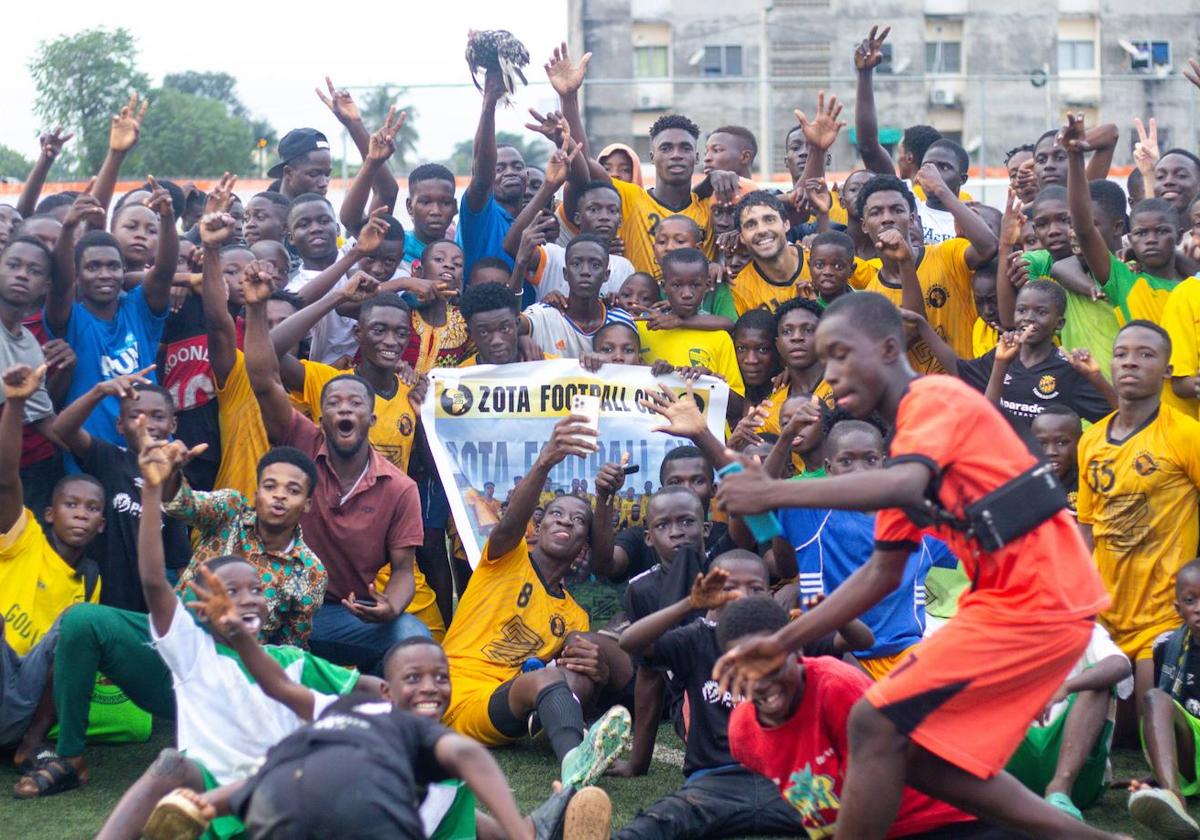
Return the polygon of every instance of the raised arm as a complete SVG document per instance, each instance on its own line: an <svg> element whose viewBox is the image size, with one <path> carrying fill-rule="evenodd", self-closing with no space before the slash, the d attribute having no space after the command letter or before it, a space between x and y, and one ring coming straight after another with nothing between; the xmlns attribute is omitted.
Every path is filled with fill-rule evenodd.
<svg viewBox="0 0 1200 840"><path fill-rule="evenodd" d="M341 206L339 217L343 225L356 237L366 220L366 209L369 197L381 171L386 172L388 159L395 153L395 137L406 121L407 112L398 113L393 105L389 110L383 126L370 137L363 163L348 189ZM393 207L398 190L393 188L390 201L382 202Z"/></svg>
<svg viewBox="0 0 1200 840"><path fill-rule="evenodd" d="M1011 328L1015 325L1015 302L1018 285L1014 280L1012 267L1014 250L1019 242L1025 220L1023 204L1015 192L1010 188L1007 194L1005 211L1002 220L997 262L997 296L999 320L1002 327ZM1023 260L1020 270L1024 271Z"/></svg>
<svg viewBox="0 0 1200 840"><path fill-rule="evenodd" d="M44 379L46 368L44 364L35 369L25 365L15 365L4 370L2 375L5 403L0 408L0 533L9 533L24 511L23 487L20 475L21 446L24 411L27 400L35 394Z"/></svg>
<svg viewBox="0 0 1200 840"><path fill-rule="evenodd" d="M897 267L901 288L901 308L925 317L924 298L916 272L916 262L911 248L905 237L894 227L882 231L875 243L876 252L881 258L893 261Z"/></svg>
<svg viewBox="0 0 1200 840"><path fill-rule="evenodd" d="M896 175L895 164L878 140L878 124L873 87L873 71L883 60L882 46L891 28L886 26L880 34L876 25L854 51L854 59L857 75L855 114L856 139L860 155L866 168L873 172L891 175Z"/></svg>
<svg viewBox="0 0 1200 840"><path fill-rule="evenodd" d="M579 415L570 415L563 418L555 425L550 439L522 480L509 495L508 504L502 517L491 533L487 545L487 559L502 556L512 551L524 538L528 524L551 469L569 456L588 457L597 451L596 431L587 425L587 418Z"/></svg>
<svg viewBox="0 0 1200 840"><path fill-rule="evenodd" d="M236 362L236 325L228 306L228 288L223 276L220 260L220 249L232 238L236 222L227 212L204 214L199 223L202 250L202 277L201 298L207 336L209 358L217 388L223 387Z"/></svg>
<svg viewBox="0 0 1200 840"><path fill-rule="evenodd" d="M592 53L585 53L577 64L572 63L566 43L562 42L554 51L550 59L544 67L551 85L559 95L561 112L569 128L569 133L584 152L571 160L571 179L577 183L591 180L590 166L587 157L587 141L578 100L578 91L582 85Z"/></svg>
<svg viewBox="0 0 1200 840"><path fill-rule="evenodd" d="M156 314L165 313L170 303L171 286L177 267L179 246L172 201L170 193L159 185L153 176L147 176L154 193L144 203L157 214L159 219L157 248L153 267L146 275L142 288L149 309Z"/></svg>
<svg viewBox="0 0 1200 840"><path fill-rule="evenodd" d="M141 101L139 109L139 95L135 92L130 95L129 100L111 120L109 149L99 171L96 176L93 193L102 208L106 210L110 206L121 167L128 154L138 142L141 124L149 105L148 99ZM95 219L89 219L88 224L91 229L102 229L102 222L98 225Z"/></svg>
<svg viewBox="0 0 1200 840"><path fill-rule="evenodd" d="M328 96L316 87L316 94L330 110L347 131L365 162L368 158L371 135L364 123L357 105L347 90L335 88L330 77L326 76ZM399 189L398 184L386 165L374 170L372 185L378 204L394 207ZM355 227L361 223L361 215L356 221Z"/></svg>
<svg viewBox="0 0 1200 840"><path fill-rule="evenodd" d="M463 780L479 800L494 817L509 840L534 840L533 828L522 817L511 792L508 781L489 751L471 739L452 733L447 733L437 740L435 747L435 755L440 765L452 775Z"/></svg>
<svg viewBox="0 0 1200 840"><path fill-rule="evenodd" d="M596 490L596 500L591 529L591 558L604 558L610 566L614 551L614 527L612 521L613 506L625 479L623 468L629 462L629 453L624 453L620 463L608 463L601 466L594 479ZM606 570L593 563L592 568L597 575L612 576Z"/></svg>
<svg viewBox="0 0 1200 840"><path fill-rule="evenodd" d="M1020 333L1011 331L1001 335L995 350L993 366L985 390L985 396L992 402L999 405L1003 396L1004 383L1013 360L1017 357L1023 339Z"/></svg>
<svg viewBox="0 0 1200 840"><path fill-rule="evenodd" d="M45 325L52 335L61 338L67 326L75 299L75 242L81 226L91 225L99 228L103 227L106 214L100 203L91 193L95 183L93 178L76 199L67 213L53 252L53 269L45 303Z"/></svg>
<svg viewBox="0 0 1200 840"><path fill-rule="evenodd" d="M283 441L291 424L293 409L280 379L279 363L271 341L266 312L266 302L275 286L275 272L270 263L256 261L248 265L242 277L246 316L244 350L248 378L260 408L268 439L273 442Z"/></svg>
<svg viewBox="0 0 1200 840"><path fill-rule="evenodd" d="M570 137L564 137L564 150L557 150L552 154L545 167L545 179L530 201L526 203L507 232L503 241L503 247L506 252L515 256L519 249L523 233L545 209L552 198L567 180L569 167L573 161L581 157L579 148Z"/></svg>
<svg viewBox="0 0 1200 840"><path fill-rule="evenodd" d="M26 180L16 206L17 211L26 219L35 212L36 205L49 172L65 143L74 137L74 132L63 134L63 126L56 126L54 130L39 137L40 151L39 156Z"/></svg>
<svg viewBox="0 0 1200 840"><path fill-rule="evenodd" d="M495 132L495 110L505 91L501 73L496 69L489 69L485 76L482 107L473 147L473 162L471 179L465 193L465 203L470 211L476 213L481 211L492 193L497 159L497 148Z"/></svg>
<svg viewBox="0 0 1200 840"><path fill-rule="evenodd" d="M352 276L344 287L330 291L322 298L312 303L290 316L270 331L271 344L279 362L281 383L289 392L303 391L305 376L304 366L287 351L298 344L323 317L345 303L351 301L359 303L378 289L379 283L365 272L359 271Z"/></svg>
<svg viewBox="0 0 1200 840"><path fill-rule="evenodd" d="M1068 114L1067 124L1060 134L1060 141L1068 154L1068 208L1078 244L1092 274L1101 287L1108 283L1110 272L1110 253L1102 235L1094 224L1088 180L1084 162L1084 153L1088 147L1085 134L1083 113Z"/></svg>
<svg viewBox="0 0 1200 840"><path fill-rule="evenodd" d="M124 399L136 396L135 384L146 385L152 384L145 376L156 367L152 365L134 373L99 382L73 402L64 407L51 424L51 432L71 453L78 457L85 455L91 448L92 437L83 427L84 423L99 404L109 396Z"/></svg>
<svg viewBox="0 0 1200 840"><path fill-rule="evenodd" d="M738 593L724 591L724 586L728 578L728 573L725 569L713 568L705 575L698 574L688 596L633 623L622 633L619 642L622 649L628 653L642 653L649 657L653 656L653 642L674 627L693 610L707 610L716 608L736 598Z"/></svg>
<svg viewBox="0 0 1200 840"><path fill-rule="evenodd" d="M1102 124L1087 131L1086 138L1088 144L1092 151L1092 155L1087 165L1087 180L1105 180L1108 176L1120 134L1118 126L1114 124Z"/></svg>
<svg viewBox="0 0 1200 840"><path fill-rule="evenodd" d="M947 374L953 376L957 376L958 358L954 351L936 331L923 316L905 309L901 308L900 312L906 329L906 335L913 330L913 337L923 341Z"/></svg>
<svg viewBox="0 0 1200 840"><path fill-rule="evenodd" d="M947 187L940 173L934 165L930 163L922 165L915 178L925 191L927 196L936 197L953 217L963 237L971 243L965 253L965 259L969 268L974 270L994 257L997 251L998 244L997 239L984 219L969 208Z"/></svg>

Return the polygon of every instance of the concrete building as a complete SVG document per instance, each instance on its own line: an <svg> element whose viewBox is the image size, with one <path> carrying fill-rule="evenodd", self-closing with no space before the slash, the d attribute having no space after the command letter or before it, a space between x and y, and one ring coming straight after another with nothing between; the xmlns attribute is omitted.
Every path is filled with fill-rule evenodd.
<svg viewBox="0 0 1200 840"><path fill-rule="evenodd" d="M1001 4L976 0L763 0L569 0L569 28L572 50L594 52L584 93L585 122L595 149L609 142L628 142L648 158L647 127L662 113L688 114L705 133L722 124L741 124L755 131L760 144L760 165L781 173L784 135L795 123L794 108L812 114L819 88L835 93L847 104L842 116L849 124L833 149L833 170L847 170L855 164L853 113L855 93L853 49L875 23L891 25L884 62L874 76L882 140L891 147L908 124L929 123L968 148L974 166L1001 166L1006 151L1061 123L1064 110L1083 111L1089 124L1116 122L1123 132L1115 163L1131 164L1134 116L1158 118L1160 147L1199 147L1200 93L1178 74L1189 56L1200 55L1200 20L1194 3L1163 0L1010 0Z"/></svg>

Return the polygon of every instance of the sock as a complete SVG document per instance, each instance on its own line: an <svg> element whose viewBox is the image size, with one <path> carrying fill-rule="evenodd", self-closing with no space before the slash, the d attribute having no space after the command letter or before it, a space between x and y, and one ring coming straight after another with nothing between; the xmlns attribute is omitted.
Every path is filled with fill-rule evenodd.
<svg viewBox="0 0 1200 840"><path fill-rule="evenodd" d="M540 690L535 700L535 707L542 726L559 761L572 749L582 742L585 726L581 706L565 681L558 681Z"/></svg>

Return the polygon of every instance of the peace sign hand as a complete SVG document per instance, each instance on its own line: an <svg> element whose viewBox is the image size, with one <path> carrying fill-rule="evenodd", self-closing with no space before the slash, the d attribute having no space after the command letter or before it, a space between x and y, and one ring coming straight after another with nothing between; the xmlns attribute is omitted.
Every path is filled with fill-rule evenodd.
<svg viewBox="0 0 1200 840"><path fill-rule="evenodd" d="M890 26L884 27L882 33L878 33L878 26L873 26L867 38L862 41L855 49L854 58L855 67L858 71L871 70L880 64L884 57L882 49L883 44L890 32Z"/></svg>
<svg viewBox="0 0 1200 840"><path fill-rule="evenodd" d="M126 105L122 106L118 114L111 118L109 147L112 151L123 152L132 149L138 141L141 125L148 108L148 100L141 101L139 110L139 96L136 92L132 92Z"/></svg>

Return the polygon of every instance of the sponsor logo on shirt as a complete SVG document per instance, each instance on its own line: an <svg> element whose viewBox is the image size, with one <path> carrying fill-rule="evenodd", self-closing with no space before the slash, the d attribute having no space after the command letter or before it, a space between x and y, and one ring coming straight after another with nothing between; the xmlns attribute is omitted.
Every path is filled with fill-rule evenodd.
<svg viewBox="0 0 1200 840"><path fill-rule="evenodd" d="M1040 378L1035 388L1035 395L1043 399L1052 399L1058 396L1057 383L1056 377L1047 373Z"/></svg>
<svg viewBox="0 0 1200 840"><path fill-rule="evenodd" d="M1152 474L1158 470L1158 466L1152 455L1147 451L1142 451L1136 457L1134 461L1134 467L1136 472L1141 476L1146 477Z"/></svg>
<svg viewBox="0 0 1200 840"><path fill-rule="evenodd" d="M138 351L135 338L131 333L127 333L124 338L124 346L111 355L105 354L100 359L102 376L106 379L132 374L138 369Z"/></svg>
<svg viewBox="0 0 1200 840"><path fill-rule="evenodd" d="M929 289L926 295L926 304L934 308L941 308L945 306L949 298L949 294L946 288L939 284L934 284Z"/></svg>
<svg viewBox="0 0 1200 840"><path fill-rule="evenodd" d="M731 710L734 705L734 700L731 692L726 692L722 693L719 688L719 684L713 680L707 680L703 686L701 693L704 700L711 705L719 705Z"/></svg>

